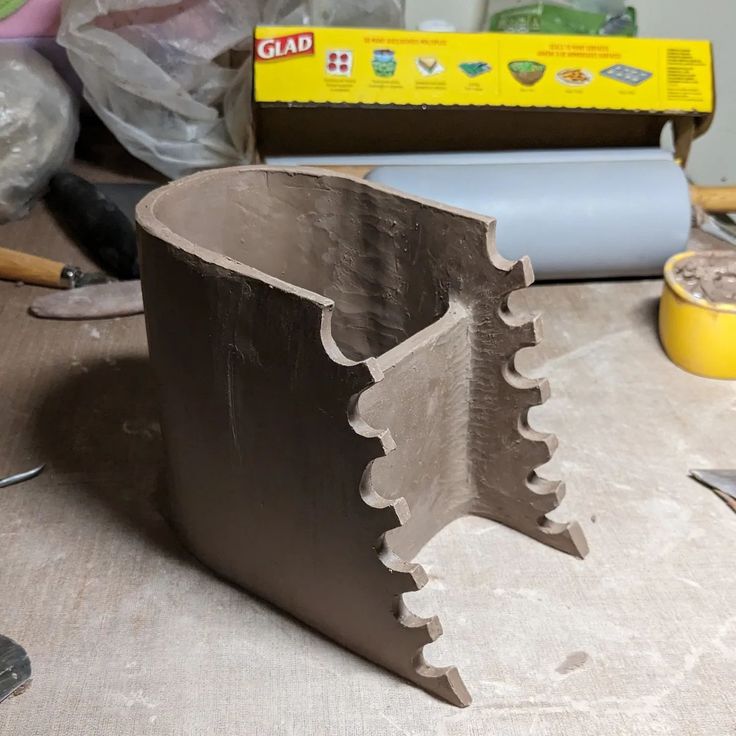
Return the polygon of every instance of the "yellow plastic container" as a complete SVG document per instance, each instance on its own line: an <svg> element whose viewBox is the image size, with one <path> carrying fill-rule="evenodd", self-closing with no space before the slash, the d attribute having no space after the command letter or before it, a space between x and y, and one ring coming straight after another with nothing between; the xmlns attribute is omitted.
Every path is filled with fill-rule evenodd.
<svg viewBox="0 0 736 736"><path fill-rule="evenodd" d="M659 310L659 327L662 344L669 358L680 367L692 373L706 377L724 379L736 379L736 304L715 302L703 297L697 297L690 293L675 279L675 268L686 259L707 255L706 253L684 252L671 257L664 268L664 287ZM723 251L715 251L711 254L721 258L725 255Z"/></svg>

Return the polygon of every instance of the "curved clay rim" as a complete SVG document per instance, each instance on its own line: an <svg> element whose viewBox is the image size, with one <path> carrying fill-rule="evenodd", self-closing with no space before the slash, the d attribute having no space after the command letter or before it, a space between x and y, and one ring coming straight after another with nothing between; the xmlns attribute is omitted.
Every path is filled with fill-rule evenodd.
<svg viewBox="0 0 736 736"><path fill-rule="evenodd" d="M664 275L665 283L676 296L693 305L711 311L722 312L736 314L736 304L725 303L721 302L714 302L707 299L695 297L677 282L674 275L675 266L680 262L696 256L701 256L713 253L723 255L725 251L704 251L700 252L692 251L687 251L673 255L666 263L664 269Z"/></svg>

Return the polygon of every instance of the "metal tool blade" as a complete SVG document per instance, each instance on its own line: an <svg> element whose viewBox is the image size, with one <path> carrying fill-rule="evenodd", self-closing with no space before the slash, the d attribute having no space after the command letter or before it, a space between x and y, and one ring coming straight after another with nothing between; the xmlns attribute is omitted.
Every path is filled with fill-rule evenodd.
<svg viewBox="0 0 736 736"><path fill-rule="evenodd" d="M43 470L46 465L43 464L30 470L19 473L0 479L0 488L4 488L13 485L32 479L39 475Z"/></svg>
<svg viewBox="0 0 736 736"><path fill-rule="evenodd" d="M88 285L106 283L116 280L106 274L101 272L85 272L79 267L67 264L63 267L60 278L60 285L66 289L73 289Z"/></svg>
<svg viewBox="0 0 736 736"><path fill-rule="evenodd" d="M30 313L37 317L55 319L86 320L119 317L143 313L141 282L137 280L131 280L79 287L79 288L56 292L36 298L30 308Z"/></svg>
<svg viewBox="0 0 736 736"><path fill-rule="evenodd" d="M75 283L75 288L97 284L102 284L115 281L116 280L102 272L82 272L79 276Z"/></svg>
<svg viewBox="0 0 736 736"><path fill-rule="evenodd" d="M24 685L30 681L32 672L30 660L26 651L19 645L10 639L0 635L0 703L6 698L16 692Z"/></svg>
<svg viewBox="0 0 736 736"><path fill-rule="evenodd" d="M736 470L690 470L690 475L697 480L707 486L729 496L736 500Z"/></svg>

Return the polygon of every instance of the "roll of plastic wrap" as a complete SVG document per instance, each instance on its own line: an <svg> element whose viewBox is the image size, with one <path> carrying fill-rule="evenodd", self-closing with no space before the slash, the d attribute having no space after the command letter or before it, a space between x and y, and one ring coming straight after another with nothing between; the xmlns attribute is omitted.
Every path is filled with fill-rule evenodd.
<svg viewBox="0 0 736 736"><path fill-rule="evenodd" d="M658 147L639 148L550 149L503 151L450 151L410 153L325 154L277 156L268 156L265 161L268 165L279 166L302 166L325 167L342 165L354 167L365 166L434 165L472 164L530 163L587 162L603 161L652 160L672 160L672 154Z"/></svg>
<svg viewBox="0 0 736 736"><path fill-rule="evenodd" d="M528 254L538 279L563 279L628 276L644 276L661 274L664 263L671 255L685 247L689 236L691 209L687 181L680 167L666 153L643 149L639 160L628 151L622 159L584 160L582 152L571 162L568 152L560 152L560 158L542 163L531 160L515 163L426 166L381 166L370 172L367 178L412 194L496 218L498 251L505 257L512 260Z"/></svg>

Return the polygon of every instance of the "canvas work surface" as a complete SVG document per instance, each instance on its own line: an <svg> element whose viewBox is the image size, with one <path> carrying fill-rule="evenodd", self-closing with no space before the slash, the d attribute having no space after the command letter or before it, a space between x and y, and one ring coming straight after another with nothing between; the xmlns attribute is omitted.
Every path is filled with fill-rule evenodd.
<svg viewBox="0 0 736 736"><path fill-rule="evenodd" d="M580 520L592 549L585 562L557 552L498 523L477 517L460 518L442 531L416 556L430 580L422 591L405 596L416 616L440 616L446 634L424 651L429 663L458 663L475 699L471 708L456 709L339 646L257 598L218 578L186 552L161 514L162 441L143 316L92 323L35 321L25 310L41 289L0 283L0 375L0 442L4 476L46 461L47 469L35 480L0 491L0 536L5 541L0 579L1 632L27 649L35 672L32 687L0 704L1 736L93 736L106 731L122 736L360 734L364 736L462 736L490 733L560 736L578 732L597 736L730 734L736 724L736 707L731 696L736 640L736 598L731 561L736 519L720 498L687 477L689 467L732 467L736 385L687 375L668 361L657 342L655 316L660 281L535 286L510 298L513 310L543 312L545 336L539 347L522 351L516 363L521 373L549 378L553 398L529 414L532 426L557 433L560 447L540 475L565 478L569 495L554 517ZM76 263L80 256L39 208L29 220L0 228L4 245Z"/></svg>

